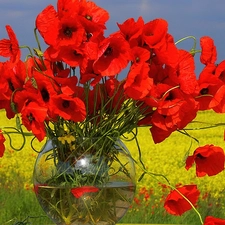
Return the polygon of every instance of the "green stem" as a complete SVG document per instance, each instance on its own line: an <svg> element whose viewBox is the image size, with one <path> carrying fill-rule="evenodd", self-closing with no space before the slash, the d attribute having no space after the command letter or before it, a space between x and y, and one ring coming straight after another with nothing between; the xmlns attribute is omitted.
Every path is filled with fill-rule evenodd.
<svg viewBox="0 0 225 225"><path fill-rule="evenodd" d="M183 197L191 206L192 208L198 216L201 223L202 225L204 223L202 219L201 215L196 208L189 199L185 196L178 190L174 187L170 185L167 185L170 187Z"/></svg>
<svg viewBox="0 0 225 225"><path fill-rule="evenodd" d="M96 225L96 222L92 216L92 215L86 203L85 199L82 198L84 197L81 197L84 204L88 212L88 214L90 218L94 225L95 223Z"/></svg>
<svg viewBox="0 0 225 225"><path fill-rule="evenodd" d="M34 29L34 34L38 47L39 50L42 51L39 39L37 33L37 28Z"/></svg>
<svg viewBox="0 0 225 225"><path fill-rule="evenodd" d="M147 174L149 175L159 182L162 183L157 177L163 177L167 182L167 186L168 186L172 189L178 192L191 206L194 211L195 211L199 218L202 224L203 224L203 222L202 218L200 214L196 208L187 197L186 197L179 191L173 186L170 183L168 179L164 175L160 174L153 173L148 171L145 167L143 162L142 161L141 151L136 134L134 138L135 140L138 148L139 156L139 160L141 164L141 165L135 160L131 157L134 162L144 171L138 180L139 181L143 178L145 174Z"/></svg>
<svg viewBox="0 0 225 225"><path fill-rule="evenodd" d="M27 133L24 134L22 129L18 130L17 128L13 127L4 127L3 129L5 130L2 130L3 134L7 135L7 136L9 139L9 144L12 149L16 151L19 151L23 149L26 143L26 141L25 134ZM21 135L23 140L22 139L22 143L21 147L17 148L13 146L13 142L11 137L10 134L17 134ZM11 129L16 131L14 131L8 132L4 129ZM0 129L2 129L1 127Z"/></svg>
<svg viewBox="0 0 225 225"><path fill-rule="evenodd" d="M141 167L139 166L141 165L136 164L143 170L144 170L144 173L149 175L153 178L158 182L163 183L156 177L159 176L160 176L167 180L167 184L168 182L167 186L168 186L172 189L176 191L190 204L192 208L198 216L201 223L202 225L203 223L203 221L201 215L196 208L189 199L182 194L179 190L170 184L168 180L164 175L152 173Z"/></svg>
<svg viewBox="0 0 225 225"><path fill-rule="evenodd" d="M196 47L196 38L194 36L190 35L191 36L187 36L182 38L175 42L175 46L176 45L185 40L189 39L193 39L194 41L194 47Z"/></svg>
<svg viewBox="0 0 225 225"><path fill-rule="evenodd" d="M182 38L175 42L176 45L185 40L189 39L193 39L194 41L194 43L192 49L190 50L190 54L194 55L193 56L197 53L201 52L201 50L196 50L196 48L197 42L195 37L193 36L187 36L183 38Z"/></svg>
<svg viewBox="0 0 225 225"><path fill-rule="evenodd" d="M178 132L189 137L190 138L194 140L199 144L199 140L196 138L192 136L187 132L186 133L186 129L182 129L184 130L177 130Z"/></svg>

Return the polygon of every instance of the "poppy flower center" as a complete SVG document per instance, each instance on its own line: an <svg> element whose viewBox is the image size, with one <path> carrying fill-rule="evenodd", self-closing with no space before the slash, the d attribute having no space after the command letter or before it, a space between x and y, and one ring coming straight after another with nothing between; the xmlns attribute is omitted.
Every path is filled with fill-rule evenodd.
<svg viewBox="0 0 225 225"><path fill-rule="evenodd" d="M90 15L86 15L85 18L89 20L92 20L92 17Z"/></svg>
<svg viewBox="0 0 225 225"><path fill-rule="evenodd" d="M203 89L202 88L200 92L202 95L207 94L208 94L208 88L204 88Z"/></svg>
<svg viewBox="0 0 225 225"><path fill-rule="evenodd" d="M11 91L14 91L15 89L13 84L11 80L8 80L8 84Z"/></svg>
<svg viewBox="0 0 225 225"><path fill-rule="evenodd" d="M225 80L225 71L224 71L220 74L219 79L223 81Z"/></svg>
<svg viewBox="0 0 225 225"><path fill-rule="evenodd" d="M10 44L9 48L12 53L13 50L13 46L14 45Z"/></svg>
<svg viewBox="0 0 225 225"><path fill-rule="evenodd" d="M130 39L130 35L126 34L125 39L128 41Z"/></svg>
<svg viewBox="0 0 225 225"><path fill-rule="evenodd" d="M43 102L48 102L50 98L49 93L44 87L41 91L41 95L43 100L45 101Z"/></svg>
<svg viewBox="0 0 225 225"><path fill-rule="evenodd" d="M83 56L75 50L73 52L74 56Z"/></svg>
<svg viewBox="0 0 225 225"><path fill-rule="evenodd" d="M35 119L32 114L31 112L27 117L30 123L31 122L35 120Z"/></svg>
<svg viewBox="0 0 225 225"><path fill-rule="evenodd" d="M112 47L109 46L104 53L105 58L106 57L111 54L112 54L113 50Z"/></svg>
<svg viewBox="0 0 225 225"><path fill-rule="evenodd" d="M150 36L154 36L154 33L150 31L145 33L147 34L145 35Z"/></svg>
<svg viewBox="0 0 225 225"><path fill-rule="evenodd" d="M72 37L73 30L69 27L66 27L63 31L64 35L70 38L71 37Z"/></svg>
<svg viewBox="0 0 225 225"><path fill-rule="evenodd" d="M207 158L203 156L199 153L195 156L200 159L204 159Z"/></svg>
<svg viewBox="0 0 225 225"><path fill-rule="evenodd" d="M140 62L140 57L136 57L135 62L136 60L136 63Z"/></svg>
<svg viewBox="0 0 225 225"><path fill-rule="evenodd" d="M64 100L62 104L63 108L69 108L70 104L70 102L66 100Z"/></svg>
<svg viewBox="0 0 225 225"><path fill-rule="evenodd" d="M170 91L169 93L165 100L169 101L174 99L173 95Z"/></svg>
<svg viewBox="0 0 225 225"><path fill-rule="evenodd" d="M87 38L87 40L88 42L93 35L92 33L87 33L86 36Z"/></svg>

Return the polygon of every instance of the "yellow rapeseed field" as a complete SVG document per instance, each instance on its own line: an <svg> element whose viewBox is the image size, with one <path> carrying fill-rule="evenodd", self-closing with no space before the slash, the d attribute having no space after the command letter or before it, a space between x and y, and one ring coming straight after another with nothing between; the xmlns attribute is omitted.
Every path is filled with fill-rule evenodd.
<svg viewBox="0 0 225 225"><path fill-rule="evenodd" d="M154 144L150 135L149 128L141 128L138 132L138 138L143 153L142 155L142 159L150 172L165 175L170 182L174 186L179 183L185 184L196 183L203 193L210 191L211 195L219 199L222 197L225 185L224 172L214 177L195 178L195 168L193 168L188 171L185 170L185 158L194 151L196 147L209 143L219 145L225 149L224 136L224 132L225 126L218 126L210 129L194 130L188 131L190 135L198 139L199 143L198 143L192 138L186 136L180 133L176 132L169 138L160 144ZM32 173L37 153L33 151L28 142L27 143L22 151L17 152L12 150L7 139L7 148L4 155L0 160L0 188L8 188L12 190L15 188L19 188L32 189ZM218 123L225 123L225 116L221 114L216 115L212 112L203 112L198 115L196 121L206 121L211 124ZM157 180L152 176L145 175L137 187L159 188L158 182L167 183L161 176L156 176ZM7 126L7 127L15 125L15 121L6 119L3 110L0 113L0 127ZM134 142L126 142L125 144L131 152L135 159L138 159L138 152ZM21 143L20 137L15 135L12 140L12 143L18 147ZM202 127L204 124L194 123L188 127L197 128ZM43 143L37 143L36 147L39 151ZM137 166L137 176L140 176L141 171ZM15 176L20 179L15 180ZM15 182L19 180L21 182Z"/></svg>

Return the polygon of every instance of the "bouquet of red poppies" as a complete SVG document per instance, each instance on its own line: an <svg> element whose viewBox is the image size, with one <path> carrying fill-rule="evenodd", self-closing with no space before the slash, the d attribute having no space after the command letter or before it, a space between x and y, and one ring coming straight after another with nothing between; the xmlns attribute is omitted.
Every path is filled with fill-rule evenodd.
<svg viewBox="0 0 225 225"><path fill-rule="evenodd" d="M32 49L27 46L20 46L13 30L8 24L6 28L9 38L0 40L0 56L8 58L5 62L0 62L0 109L5 110L8 119L16 118L17 124L13 131L21 134L24 139L31 133L39 141L56 138L63 144L73 145L74 140L81 137L108 137L117 138L132 134L132 138L138 138L135 131L141 126L149 126L150 130L149 134L153 139L155 143L160 143L176 131L187 133L183 129L195 119L198 111L207 110L212 110L218 113L225 113L225 60L216 65L217 55L216 48L212 39L206 36L200 39L201 51L196 49L196 39L190 35L194 42L193 48L189 50L179 49L173 37L168 31L168 24L166 20L159 18L146 22L140 16L136 21L132 17L121 23L117 23L118 30L106 37L104 33L109 16L108 12L91 1L69 0L58 0L56 9L51 5L47 6L37 17L34 31L37 47ZM195 163L197 176L213 176L224 170L225 153L221 147L210 144L196 149L192 155L187 157L186 164L187 171ZM194 208L200 193L196 185L187 185L180 188L172 190L165 203L165 207L168 212L175 215L180 215L190 209ZM0 157L4 154L5 135L9 137L12 132L2 127L0 134ZM194 56L200 52L200 60L204 67L199 76L196 76ZM211 217L207 217L204 224L225 224L225 221ZM25 48L29 51L25 60L21 60L21 48ZM41 36L48 47L43 50L39 41ZM148 173L143 165L144 174Z"/></svg>

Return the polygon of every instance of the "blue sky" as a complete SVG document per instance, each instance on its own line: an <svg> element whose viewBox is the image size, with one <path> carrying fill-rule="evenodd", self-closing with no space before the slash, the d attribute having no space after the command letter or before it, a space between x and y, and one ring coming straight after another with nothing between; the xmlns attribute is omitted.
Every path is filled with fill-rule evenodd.
<svg viewBox="0 0 225 225"><path fill-rule="evenodd" d="M117 30L116 22L121 23L128 18L132 17L137 18L140 16L147 22L156 18L163 18L167 20L169 24L169 33L173 35L175 40L188 35L193 35L198 38L204 35L210 36L214 39L218 52L218 63L225 58L225 1L219 0L157 0L95 0L94 2L98 5L106 9L110 14L110 20L107 25L108 29L107 34ZM56 0L34 0L30 1L26 0L0 0L0 39L7 37L5 30L5 25L10 24L15 31L21 45L26 44L36 48L33 35L33 31L35 19L38 13L42 11L48 4L56 5ZM190 46L190 42L186 42L184 47Z"/></svg>

